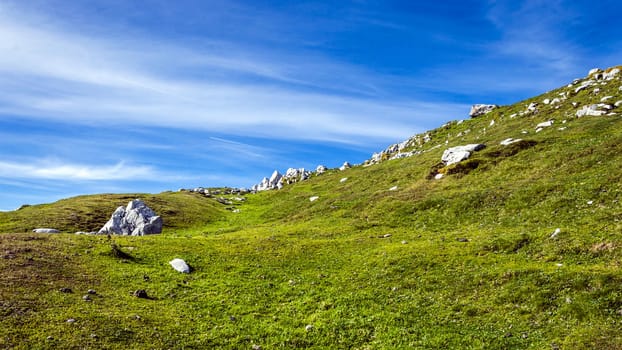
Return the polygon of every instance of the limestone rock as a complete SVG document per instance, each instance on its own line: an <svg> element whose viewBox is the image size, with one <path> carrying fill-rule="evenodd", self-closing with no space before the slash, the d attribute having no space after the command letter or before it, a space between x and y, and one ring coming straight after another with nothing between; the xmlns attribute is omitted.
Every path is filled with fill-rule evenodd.
<svg viewBox="0 0 622 350"><path fill-rule="evenodd" d="M316 169L316 173L318 174L322 174L327 171L327 167L323 165L318 165L318 167Z"/></svg>
<svg viewBox="0 0 622 350"><path fill-rule="evenodd" d="M283 177L276 169L269 179L264 177L261 183L253 186L252 189L255 192L275 189L279 189L283 187Z"/></svg>
<svg viewBox="0 0 622 350"><path fill-rule="evenodd" d="M470 145L452 147L444 151L441 159L444 164L449 165L454 164L469 158L472 152L478 151L486 147L482 144L468 144Z"/></svg>
<svg viewBox="0 0 622 350"><path fill-rule="evenodd" d="M507 146L514 143L522 141L522 139L517 139L509 138L500 142L500 145Z"/></svg>
<svg viewBox="0 0 622 350"><path fill-rule="evenodd" d="M178 258L176 258L172 260L168 263L177 271L183 273L190 273L190 268L188 264L182 259Z"/></svg>
<svg viewBox="0 0 622 350"><path fill-rule="evenodd" d="M32 231L32 232L37 233L60 233L60 231L56 229L48 228L37 228Z"/></svg>
<svg viewBox="0 0 622 350"><path fill-rule="evenodd" d="M98 234L113 234L122 235L141 236L151 234L158 234L162 232L163 223L161 217L159 216L140 199L136 199L128 203L127 207L119 206L112 215L111 219L99 230Z"/></svg>
<svg viewBox="0 0 622 350"><path fill-rule="evenodd" d="M612 106L607 104L601 103L597 104L593 104L588 106L584 106L579 110L575 113L577 117L590 116L601 116L606 114L609 110L613 108Z"/></svg>
<svg viewBox="0 0 622 350"><path fill-rule="evenodd" d="M343 171L347 169L351 168L351 164L350 163L346 161L339 169L342 171Z"/></svg>
<svg viewBox="0 0 622 350"><path fill-rule="evenodd" d="M496 105L488 104L476 104L472 106L470 111L469 114L471 117L475 117L483 115L488 113L499 106Z"/></svg>

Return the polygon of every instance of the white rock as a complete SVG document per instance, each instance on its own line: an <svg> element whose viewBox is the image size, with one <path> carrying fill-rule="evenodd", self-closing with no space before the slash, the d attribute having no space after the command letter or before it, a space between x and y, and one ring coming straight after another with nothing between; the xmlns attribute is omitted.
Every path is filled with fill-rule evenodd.
<svg viewBox="0 0 622 350"><path fill-rule="evenodd" d="M602 78L605 80L611 80L615 78L620 72L620 69L616 68L615 68L607 72L606 72L602 74Z"/></svg>
<svg viewBox="0 0 622 350"><path fill-rule="evenodd" d="M594 85L595 82L591 80L588 80L582 84L574 90L575 94L585 89L586 89L591 86Z"/></svg>
<svg viewBox="0 0 622 350"><path fill-rule="evenodd" d="M592 69L588 72L588 77L594 74L602 72L600 68L594 68Z"/></svg>
<svg viewBox="0 0 622 350"><path fill-rule="evenodd" d="M606 110L612 109L610 105L602 104L593 104L588 106L584 106L579 110L575 113L577 117L590 116L600 116L604 115L608 112L604 110Z"/></svg>
<svg viewBox="0 0 622 350"><path fill-rule="evenodd" d="M579 104L578 102L572 102L572 104L571 102L572 106L576 108Z"/></svg>
<svg viewBox="0 0 622 350"><path fill-rule="evenodd" d="M554 238L557 237L558 234L561 233L561 229L560 228L556 228L552 234L551 234L550 238Z"/></svg>
<svg viewBox="0 0 622 350"><path fill-rule="evenodd" d="M600 92L600 88L595 88L593 91L594 94L599 94Z"/></svg>
<svg viewBox="0 0 622 350"><path fill-rule="evenodd" d="M389 189L391 191L396 191L398 188L398 186L394 186Z"/></svg>
<svg viewBox="0 0 622 350"><path fill-rule="evenodd" d="M522 139L517 139L509 138L500 142L500 145L507 146L514 143L522 141Z"/></svg>
<svg viewBox="0 0 622 350"><path fill-rule="evenodd" d="M347 181L348 179L349 178L345 177L341 179L340 178L340 183L343 183Z"/></svg>
<svg viewBox="0 0 622 350"><path fill-rule="evenodd" d="M566 127L559 127L558 129L559 131L563 131L566 130Z"/></svg>
<svg viewBox="0 0 622 350"><path fill-rule="evenodd" d="M339 169L342 171L343 171L347 169L351 168L351 164L350 163L346 161Z"/></svg>
<svg viewBox="0 0 622 350"><path fill-rule="evenodd" d="M490 124L489 125L489 126L493 126L495 124L495 120L491 120Z"/></svg>
<svg viewBox="0 0 622 350"><path fill-rule="evenodd" d="M319 196L313 196L309 198L310 202L313 202L319 199Z"/></svg>
<svg viewBox="0 0 622 350"><path fill-rule="evenodd" d="M527 107L527 111L534 112L537 110L537 103L534 102L530 103Z"/></svg>
<svg viewBox="0 0 622 350"><path fill-rule="evenodd" d="M600 102L604 102L614 97L612 96L606 96L602 98L601 97Z"/></svg>
<svg viewBox="0 0 622 350"><path fill-rule="evenodd" d="M496 105L486 104L476 104L472 106L470 111L469 114L471 117L475 117L483 115L488 113L499 106Z"/></svg>
<svg viewBox="0 0 622 350"><path fill-rule="evenodd" d="M37 228L32 231L32 232L37 233L60 233L60 231L56 229L48 228Z"/></svg>
<svg viewBox="0 0 622 350"><path fill-rule="evenodd" d="M589 205L592 205L594 203L592 202L594 201L591 200L587 201L588 206Z"/></svg>
<svg viewBox="0 0 622 350"><path fill-rule="evenodd" d="M620 107L622 104L622 100L618 100L620 101L616 101L614 104L615 107Z"/></svg>
<svg viewBox="0 0 622 350"><path fill-rule="evenodd" d="M553 125L554 121L550 120L545 122L540 123L535 127L537 128L542 128L549 127Z"/></svg>
<svg viewBox="0 0 622 350"><path fill-rule="evenodd" d="M183 273L190 273L190 268L188 264L182 259L178 258L176 258L172 260L168 263L177 271Z"/></svg>
<svg viewBox="0 0 622 350"><path fill-rule="evenodd" d="M472 152L478 151L486 147L482 144L468 144L470 145L452 147L444 151L441 159L446 165L450 165L461 161L469 158Z"/></svg>
<svg viewBox="0 0 622 350"><path fill-rule="evenodd" d="M444 174L443 173L439 173L435 175L434 179L439 180L443 178Z"/></svg>
<svg viewBox="0 0 622 350"><path fill-rule="evenodd" d="M323 165L318 165L318 167L316 169L316 173L318 174L322 174L327 171L327 167Z"/></svg>
<svg viewBox="0 0 622 350"><path fill-rule="evenodd" d="M515 113L511 115L508 117L512 119L515 118L517 115L517 113Z"/></svg>
<svg viewBox="0 0 622 350"><path fill-rule="evenodd" d="M140 199L136 199L129 202L126 208L121 206L116 209L111 218L98 232L100 234L115 234L122 235L141 236L149 234L158 234L162 232L163 223L161 218Z"/></svg>
<svg viewBox="0 0 622 350"><path fill-rule="evenodd" d="M534 131L537 133L541 132L543 129L544 128L538 128Z"/></svg>

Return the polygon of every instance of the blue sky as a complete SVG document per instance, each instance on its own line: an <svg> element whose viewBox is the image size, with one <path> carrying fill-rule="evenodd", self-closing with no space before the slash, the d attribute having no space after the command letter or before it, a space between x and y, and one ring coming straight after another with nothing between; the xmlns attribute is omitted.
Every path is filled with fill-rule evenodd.
<svg viewBox="0 0 622 350"><path fill-rule="evenodd" d="M250 187L275 170L285 171L289 167L315 168L319 163L334 168L347 161L357 164L388 145L451 120L466 118L471 103L510 104L565 84L574 78L585 76L589 68L622 65L622 28L619 24L622 2L610 1L349 1L88 0L1 0L0 5L0 210L11 210L25 204L49 202L74 195L109 192L154 192L200 186Z"/></svg>

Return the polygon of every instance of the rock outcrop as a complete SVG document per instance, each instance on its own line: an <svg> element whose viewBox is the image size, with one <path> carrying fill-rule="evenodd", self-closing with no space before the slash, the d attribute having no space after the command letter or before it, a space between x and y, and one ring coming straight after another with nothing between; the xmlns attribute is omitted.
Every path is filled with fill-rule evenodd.
<svg viewBox="0 0 622 350"><path fill-rule="evenodd" d="M475 117L483 115L488 113L499 106L496 105L486 104L476 104L472 106L470 111L469 114L471 117Z"/></svg>
<svg viewBox="0 0 622 350"><path fill-rule="evenodd" d="M342 171L343 171L347 169L349 169L353 166L348 162L346 162L348 161L344 162L342 166L338 169Z"/></svg>
<svg viewBox="0 0 622 350"><path fill-rule="evenodd" d="M449 165L454 164L467 159L471 156L472 152L478 151L486 147L485 145L481 144L470 144L468 145L452 147L444 151L441 160L445 165Z"/></svg>
<svg viewBox="0 0 622 350"><path fill-rule="evenodd" d="M594 104L586 106L584 106L579 110L576 113L576 117L591 116L601 116L607 114L613 107L608 104L601 103L597 104Z"/></svg>
<svg viewBox="0 0 622 350"><path fill-rule="evenodd" d="M99 230L98 234L111 234L122 235L141 236L151 234L158 234L162 232L163 221L159 216L140 199L136 199L128 203L126 207L121 206L116 209L112 215L111 219Z"/></svg>

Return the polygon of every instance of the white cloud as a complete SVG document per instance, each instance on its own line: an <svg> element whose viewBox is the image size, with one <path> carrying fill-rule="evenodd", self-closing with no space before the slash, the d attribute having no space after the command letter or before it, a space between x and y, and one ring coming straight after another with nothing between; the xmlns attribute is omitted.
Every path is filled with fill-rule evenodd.
<svg viewBox="0 0 622 350"><path fill-rule="evenodd" d="M105 166L95 165L73 164L65 164L55 161L51 161L44 160L28 164L0 161L0 177L15 179L38 179L72 181L85 181L134 180L137 178L143 178L147 179L162 176L150 167L144 166L129 166L121 162L114 165Z"/></svg>
<svg viewBox="0 0 622 350"><path fill-rule="evenodd" d="M225 54L220 50L205 52L145 38L93 37L51 26L28 26L23 14L7 10L0 17L0 113L50 120L59 120L80 123L119 123L209 130L214 132L275 138L355 143L361 138L392 140L407 137L431 121L462 117L467 109L464 105L428 103L419 101L391 101L372 97L378 90L383 78L355 67L313 56L281 59L264 53L234 47ZM173 72L187 72L172 78Z"/></svg>

